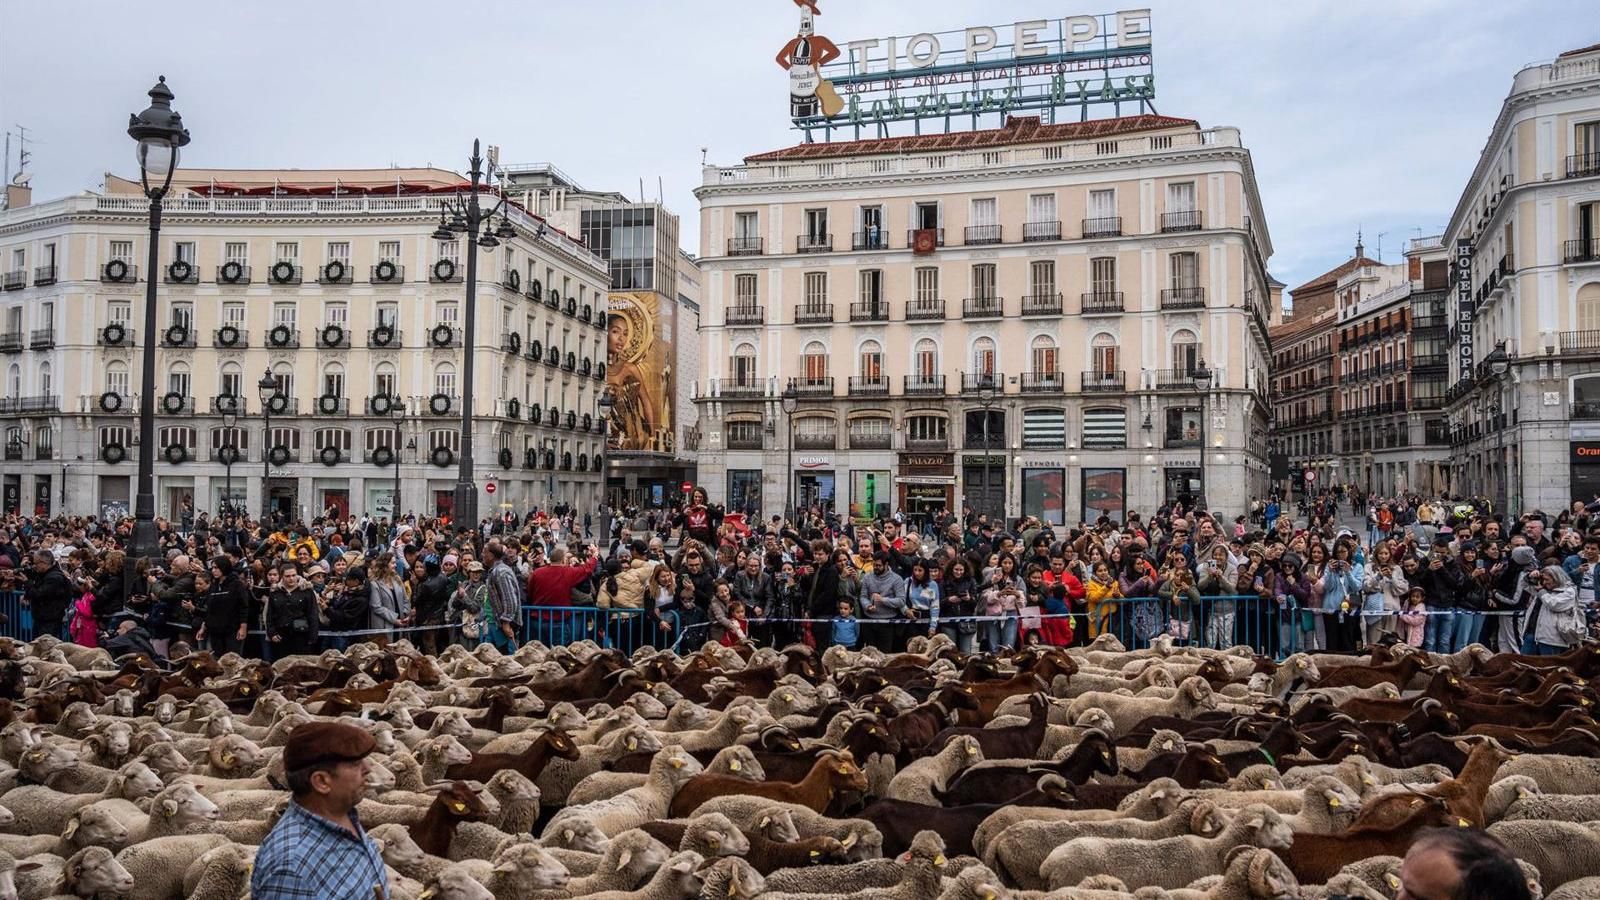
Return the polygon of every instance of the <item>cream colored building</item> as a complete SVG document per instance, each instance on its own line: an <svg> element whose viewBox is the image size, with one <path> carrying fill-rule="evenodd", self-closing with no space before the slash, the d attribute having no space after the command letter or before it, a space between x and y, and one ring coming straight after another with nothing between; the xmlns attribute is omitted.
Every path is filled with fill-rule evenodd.
<svg viewBox="0 0 1600 900"><path fill-rule="evenodd" d="M138 452L154 452L158 515L176 517L187 498L197 510L218 510L227 490L225 406L238 404L231 499L255 513L266 503L285 514L315 516L331 505L354 514L391 515L398 463L401 510L427 515L449 510L459 452L465 257L462 242L436 242L439 202L465 179L435 168L331 171L180 171L164 210L157 272L147 271L148 204L136 185L108 175L106 190L0 212L0 368L0 431L5 441L5 508L82 514L131 508ZM518 208L508 210L516 237L479 256L474 398L476 472L483 514L565 501L589 509L600 498L604 436L597 403L604 383L606 267L583 245ZM145 290L149 278L158 278L157 447L136 447ZM269 370L278 386L268 432L257 384ZM407 411L396 444L395 405Z"/></svg>
<svg viewBox="0 0 1600 900"><path fill-rule="evenodd" d="M702 376L695 389L702 435L699 476L713 498L733 508L774 515L790 501L865 515L971 509L992 515L1042 514L1060 523L1153 509L1197 490L1203 455L1210 506L1234 514L1267 489L1269 238L1248 151L1235 128L1203 129L1191 120L1145 115L1056 125L1020 117L990 131L804 145L748 157L741 166L707 167L698 195L702 201ZM792 381L799 395L791 445L780 396ZM1191 374L1202 359L1215 375L1207 392L1199 390Z"/></svg>
<svg viewBox="0 0 1600 900"><path fill-rule="evenodd" d="M1497 510L1554 512L1576 499L1592 501L1600 490L1600 44L1518 71L1444 235L1444 248L1455 260L1459 241L1469 241L1468 266L1455 267L1448 290L1450 385L1446 398L1452 441L1450 491L1493 499ZM1472 316L1464 317L1460 291L1464 288Z"/></svg>

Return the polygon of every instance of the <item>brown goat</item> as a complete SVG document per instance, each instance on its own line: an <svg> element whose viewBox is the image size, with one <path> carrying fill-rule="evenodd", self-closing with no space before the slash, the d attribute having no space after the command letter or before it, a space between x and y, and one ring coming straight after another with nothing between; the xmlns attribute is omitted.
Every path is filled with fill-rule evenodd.
<svg viewBox="0 0 1600 900"><path fill-rule="evenodd" d="M568 734L553 728L543 733L520 753L474 753L471 762L449 766L446 771L446 778L477 780L486 782L497 772L503 769L514 769L532 781L536 781L550 760L556 756L573 762L579 758L578 748Z"/></svg>
<svg viewBox="0 0 1600 900"><path fill-rule="evenodd" d="M868 786L867 778L847 754L828 752L819 757L805 778L799 783L765 781L755 782L732 776L709 774L694 775L675 795L668 814L675 819L692 815L695 809L715 797L733 794L748 795L805 806L820 814L824 812L836 794L846 791L864 792Z"/></svg>
<svg viewBox="0 0 1600 900"><path fill-rule="evenodd" d="M462 821L483 821L489 816L489 809L470 786L458 780L442 788L420 821L409 826L408 831L413 841L426 853L441 857L446 857L458 823Z"/></svg>
<svg viewBox="0 0 1600 900"><path fill-rule="evenodd" d="M1375 856L1404 856L1418 833L1431 827L1464 827L1469 824L1466 820L1451 813L1445 801L1435 797L1426 797L1421 806L1412 811L1401 823L1393 826L1355 826L1338 835L1324 835L1296 832L1291 847L1276 851L1302 884L1324 884L1348 864Z"/></svg>

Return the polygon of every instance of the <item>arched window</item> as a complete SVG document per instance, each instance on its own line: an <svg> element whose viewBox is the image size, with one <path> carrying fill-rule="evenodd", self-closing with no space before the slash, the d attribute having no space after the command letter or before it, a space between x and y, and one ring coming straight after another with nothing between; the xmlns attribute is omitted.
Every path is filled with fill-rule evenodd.
<svg viewBox="0 0 1600 900"><path fill-rule="evenodd" d="M730 367L733 377L735 386L743 388L753 388L758 386L758 378L756 366L756 354L755 347L749 343L741 343L735 348Z"/></svg>
<svg viewBox="0 0 1600 900"><path fill-rule="evenodd" d="M242 368L238 363L228 362L221 365L219 383L219 395L239 398L244 396L244 386Z"/></svg>
<svg viewBox="0 0 1600 900"><path fill-rule="evenodd" d="M293 368L287 363L280 362L273 367L272 377L277 386L277 393L290 398L294 398Z"/></svg>
<svg viewBox="0 0 1600 900"><path fill-rule="evenodd" d="M452 397L456 395L456 375L454 366L450 363L446 362L438 365L434 370L433 389L434 393Z"/></svg>
<svg viewBox="0 0 1600 900"><path fill-rule="evenodd" d="M105 391L125 397L129 395L129 370L127 364L119 360L114 360L107 364L105 372Z"/></svg>
<svg viewBox="0 0 1600 900"><path fill-rule="evenodd" d="M877 341L867 340L861 345L858 355L858 373L864 383L880 383L883 378L883 353L881 345Z"/></svg>
<svg viewBox="0 0 1600 900"><path fill-rule="evenodd" d="M1047 335L1040 335L1035 337L1031 343L1031 358L1032 372L1036 375L1053 375L1059 372L1059 364L1058 349L1053 339Z"/></svg>
<svg viewBox="0 0 1600 900"><path fill-rule="evenodd" d="M1175 373L1187 376L1196 369L1201 354L1199 342L1194 333L1187 329L1180 329L1172 336L1172 367Z"/></svg>
<svg viewBox="0 0 1600 900"><path fill-rule="evenodd" d="M916 343L913 354L913 374L918 382L926 383L934 381L939 373L938 345L933 339L923 338Z"/></svg>
<svg viewBox="0 0 1600 900"><path fill-rule="evenodd" d="M374 372L374 395L393 397L399 396L396 369L393 363L384 362L377 365Z"/></svg>
<svg viewBox="0 0 1600 900"><path fill-rule="evenodd" d="M21 381L21 372L20 367L14 363L8 367L7 384L7 396L14 397L20 397L22 392Z"/></svg>
<svg viewBox="0 0 1600 900"><path fill-rule="evenodd" d="M972 345L972 365L971 374L992 378L995 373L995 342L990 337L979 337Z"/></svg>
<svg viewBox="0 0 1600 900"><path fill-rule="evenodd" d="M322 396L343 397L345 393L345 373L342 365L335 363L330 363L323 368Z"/></svg>
<svg viewBox="0 0 1600 900"><path fill-rule="evenodd" d="M1109 375L1120 372L1119 348L1115 339L1111 334L1103 332L1095 335L1091 342L1091 368L1097 377Z"/></svg>
<svg viewBox="0 0 1600 900"><path fill-rule="evenodd" d="M824 345L817 341L811 341L804 347L802 356L803 368L803 385L816 387L825 385L828 374L828 354Z"/></svg>
<svg viewBox="0 0 1600 900"><path fill-rule="evenodd" d="M50 363L45 362L40 364L39 369L39 387L38 394L44 396L51 396L53 393L53 375Z"/></svg>
<svg viewBox="0 0 1600 900"><path fill-rule="evenodd" d="M179 362L174 364L169 368L167 384L167 391L183 397L190 397L191 376L189 368L186 363Z"/></svg>

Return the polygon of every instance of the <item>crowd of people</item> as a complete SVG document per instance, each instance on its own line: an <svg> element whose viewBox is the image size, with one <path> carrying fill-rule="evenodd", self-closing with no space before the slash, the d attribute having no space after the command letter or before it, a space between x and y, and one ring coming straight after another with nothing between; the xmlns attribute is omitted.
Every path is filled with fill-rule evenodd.
<svg viewBox="0 0 1600 900"><path fill-rule="evenodd" d="M560 644L588 637L622 649L713 641L900 649L916 634L947 633L963 651L1085 644L1108 630L1132 648L1165 634L1175 641L1221 648L1244 642L1266 653L1295 649L1358 652L1390 636L1444 654L1478 641L1498 650L1559 654L1593 631L1595 566L1600 563L1600 507L1577 503L1553 518L1534 511L1510 519L1465 502L1370 498L1369 533L1336 527L1338 497L1318 495L1303 522L1269 501L1230 522L1177 504L1068 528L1027 517L1000 523L981 515L947 516L910 528L897 517L854 523L817 509L763 523L724 513L696 488L681 507L650 514L604 510L611 533L589 540L589 515L565 508L453 530L446 521L318 518L307 524L198 517L189 531L161 522L159 559L129 561L130 521L10 518L0 532L0 589L23 592L14 613L31 620L31 634L57 634L79 643L165 656L174 642L268 658L405 635L426 652L487 640L508 651L527 639Z"/></svg>

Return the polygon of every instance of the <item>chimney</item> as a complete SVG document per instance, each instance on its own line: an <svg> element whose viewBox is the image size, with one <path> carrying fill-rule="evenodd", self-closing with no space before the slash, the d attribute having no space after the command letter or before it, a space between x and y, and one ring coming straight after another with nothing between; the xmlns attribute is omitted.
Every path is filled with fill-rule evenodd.
<svg viewBox="0 0 1600 900"><path fill-rule="evenodd" d="M26 207L31 205L31 186L12 184L6 186L5 209L14 209Z"/></svg>

